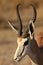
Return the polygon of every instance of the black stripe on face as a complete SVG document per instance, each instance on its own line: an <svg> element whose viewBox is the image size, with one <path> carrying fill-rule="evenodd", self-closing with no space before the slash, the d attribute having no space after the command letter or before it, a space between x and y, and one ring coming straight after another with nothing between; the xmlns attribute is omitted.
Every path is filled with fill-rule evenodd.
<svg viewBox="0 0 43 65"><path fill-rule="evenodd" d="M21 57L23 53L25 48L24 46L23 49L21 53L20 54Z"/></svg>
<svg viewBox="0 0 43 65"><path fill-rule="evenodd" d="M22 56L23 53L26 45L28 44L28 39L24 44L23 49L19 56Z"/></svg>

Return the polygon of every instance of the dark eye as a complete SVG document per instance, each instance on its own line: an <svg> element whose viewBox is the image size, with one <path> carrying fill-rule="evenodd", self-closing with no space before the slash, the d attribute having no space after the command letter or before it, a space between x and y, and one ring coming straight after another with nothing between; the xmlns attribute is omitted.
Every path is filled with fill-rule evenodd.
<svg viewBox="0 0 43 65"><path fill-rule="evenodd" d="M30 36L29 32L28 34L27 32L24 36L24 38L26 38Z"/></svg>
<svg viewBox="0 0 43 65"><path fill-rule="evenodd" d="M25 43L24 41L24 45L25 47L28 43L28 39Z"/></svg>

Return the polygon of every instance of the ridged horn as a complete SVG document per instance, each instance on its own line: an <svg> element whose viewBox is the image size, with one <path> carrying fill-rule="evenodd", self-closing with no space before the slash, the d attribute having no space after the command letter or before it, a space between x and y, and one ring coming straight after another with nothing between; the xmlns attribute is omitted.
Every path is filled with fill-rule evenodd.
<svg viewBox="0 0 43 65"><path fill-rule="evenodd" d="M17 13L19 25L19 35L22 36L22 22L19 11L19 6L20 8L21 4L18 4L16 8L17 9Z"/></svg>

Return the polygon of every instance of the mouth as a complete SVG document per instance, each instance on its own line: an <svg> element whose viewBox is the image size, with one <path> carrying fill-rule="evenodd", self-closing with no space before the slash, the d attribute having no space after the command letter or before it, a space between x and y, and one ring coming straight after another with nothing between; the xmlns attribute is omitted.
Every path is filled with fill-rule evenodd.
<svg viewBox="0 0 43 65"><path fill-rule="evenodd" d="M22 52L21 52L19 56L18 54L18 57L14 60L18 62L22 59L23 54L24 56L24 51L25 47L24 45Z"/></svg>

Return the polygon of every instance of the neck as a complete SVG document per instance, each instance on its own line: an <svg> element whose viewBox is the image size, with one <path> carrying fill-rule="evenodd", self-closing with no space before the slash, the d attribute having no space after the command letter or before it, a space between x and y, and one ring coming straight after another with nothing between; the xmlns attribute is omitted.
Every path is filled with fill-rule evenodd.
<svg viewBox="0 0 43 65"><path fill-rule="evenodd" d="M35 39L31 39L33 40L29 40L28 51L28 55L33 61L37 63L37 59L36 59L38 54L40 53L39 48Z"/></svg>

